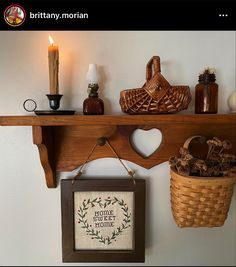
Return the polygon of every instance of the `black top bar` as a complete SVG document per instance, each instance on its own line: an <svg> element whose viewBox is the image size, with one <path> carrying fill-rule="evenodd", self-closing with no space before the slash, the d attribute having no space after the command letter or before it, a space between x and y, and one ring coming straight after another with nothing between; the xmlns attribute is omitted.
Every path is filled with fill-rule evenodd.
<svg viewBox="0 0 236 267"><path fill-rule="evenodd" d="M236 30L236 23L234 23L235 9L235 1L231 1L227 0L223 1L200 1L190 0L186 1L172 0L144 0L140 1L130 0L122 1L112 0L108 1L104 0L68 1L57 1L49 0L45 1L31 0L7 1L1 0L0 7L0 30L9 30L13 31L26 30ZM6 8L13 4L17 4L25 10L26 16L25 21L19 26L11 26L4 20L4 15Z"/></svg>

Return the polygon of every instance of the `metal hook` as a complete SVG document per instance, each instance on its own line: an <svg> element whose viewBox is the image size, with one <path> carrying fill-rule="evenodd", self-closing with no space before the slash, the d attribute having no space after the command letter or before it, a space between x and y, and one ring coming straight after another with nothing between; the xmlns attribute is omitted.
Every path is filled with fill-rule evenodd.
<svg viewBox="0 0 236 267"><path fill-rule="evenodd" d="M107 140L107 138L105 137L101 137L97 139L97 144L100 146L104 146L106 144Z"/></svg>

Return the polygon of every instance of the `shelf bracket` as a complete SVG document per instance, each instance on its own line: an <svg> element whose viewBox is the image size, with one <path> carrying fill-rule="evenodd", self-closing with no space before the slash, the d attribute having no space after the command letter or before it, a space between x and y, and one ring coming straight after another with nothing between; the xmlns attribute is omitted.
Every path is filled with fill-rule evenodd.
<svg viewBox="0 0 236 267"><path fill-rule="evenodd" d="M56 178L56 174L53 154L54 148L53 127L47 126L48 127L36 126L32 126L33 142L38 147L40 158L41 164L43 168L45 173L46 183L48 188L56 188L57 184Z"/></svg>

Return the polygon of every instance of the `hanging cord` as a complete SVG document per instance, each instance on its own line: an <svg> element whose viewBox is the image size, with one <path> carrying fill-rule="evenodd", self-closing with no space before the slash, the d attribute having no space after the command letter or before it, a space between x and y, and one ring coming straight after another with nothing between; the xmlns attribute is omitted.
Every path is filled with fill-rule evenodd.
<svg viewBox="0 0 236 267"><path fill-rule="evenodd" d="M98 141L93 147L84 163L82 164L77 174L72 180L72 184L74 184L75 180L81 176L82 175L82 171L84 167L87 163L89 160L89 159L93 153L95 149L98 145Z"/></svg>
<svg viewBox="0 0 236 267"><path fill-rule="evenodd" d="M81 176L82 174L83 169L85 165L86 165L94 151L98 145L100 146L107 145L109 145L108 146L116 157L120 162L130 176L132 177L134 185L136 184L134 177L134 171L128 169L123 162L119 157L115 150L108 140L108 139L104 137L100 137L102 138L99 138L93 147L84 163L81 166L77 174L72 180L72 185L74 184L75 180Z"/></svg>
<svg viewBox="0 0 236 267"><path fill-rule="evenodd" d="M114 149L111 145L109 141L106 139L106 144L109 146L113 153L117 158L126 170L129 175L133 178L134 178L134 171L130 170L128 170L128 169L124 164L122 160L120 159L118 155Z"/></svg>

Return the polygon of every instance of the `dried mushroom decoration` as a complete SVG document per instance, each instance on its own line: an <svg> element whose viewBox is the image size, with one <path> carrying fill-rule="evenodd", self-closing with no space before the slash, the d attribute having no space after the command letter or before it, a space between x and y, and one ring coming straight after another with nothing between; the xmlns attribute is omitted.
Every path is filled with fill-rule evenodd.
<svg viewBox="0 0 236 267"><path fill-rule="evenodd" d="M213 137L213 138L206 141L208 147L208 151L205 160L196 158L191 154L188 148L189 144L192 140L196 138L200 138L201 143L205 138L202 136L193 136L186 140L183 146L179 150L179 157L175 156L169 158L169 163L172 169L178 173L182 175L189 176L212 177L236 177L236 156L232 154L225 153L232 148L232 143L228 140L222 140L217 137Z"/></svg>

